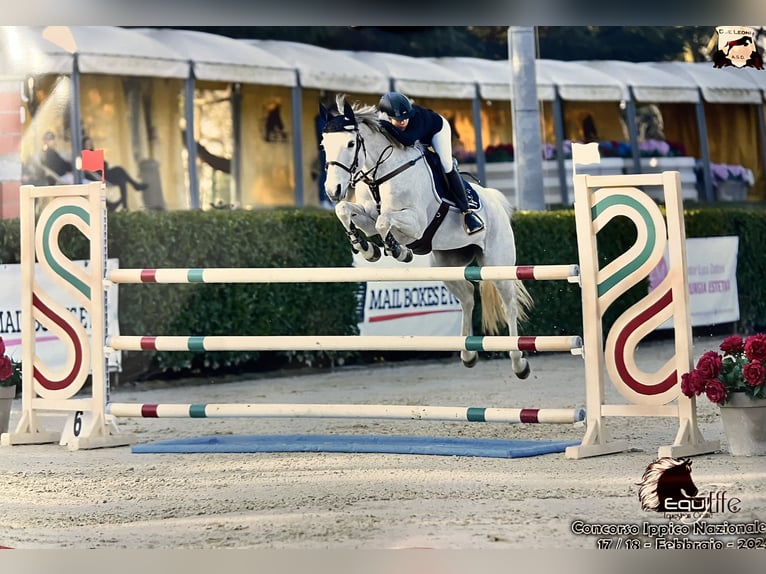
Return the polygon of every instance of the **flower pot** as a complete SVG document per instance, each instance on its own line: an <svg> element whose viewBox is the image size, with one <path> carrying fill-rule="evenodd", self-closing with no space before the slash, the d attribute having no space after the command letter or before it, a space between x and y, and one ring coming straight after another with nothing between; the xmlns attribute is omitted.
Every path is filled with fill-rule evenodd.
<svg viewBox="0 0 766 574"><path fill-rule="evenodd" d="M745 201L747 198L748 187L747 182L735 180L727 180L720 183L715 189L716 199L719 201Z"/></svg>
<svg viewBox="0 0 766 574"><path fill-rule="evenodd" d="M0 434L9 432L10 415L12 405L16 392L16 386L0 386Z"/></svg>
<svg viewBox="0 0 766 574"><path fill-rule="evenodd" d="M728 403L720 406L721 419L728 442L730 454L736 456L751 456L766 455L766 399L751 399L743 393L731 393Z"/></svg>

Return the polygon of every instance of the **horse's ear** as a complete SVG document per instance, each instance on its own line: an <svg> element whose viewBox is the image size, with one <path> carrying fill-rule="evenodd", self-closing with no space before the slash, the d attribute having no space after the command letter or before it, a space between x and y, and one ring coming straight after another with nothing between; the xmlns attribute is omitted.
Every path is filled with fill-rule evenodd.
<svg viewBox="0 0 766 574"><path fill-rule="evenodd" d="M355 117L353 110L351 106L348 102L344 102L344 116L350 120L354 121Z"/></svg>

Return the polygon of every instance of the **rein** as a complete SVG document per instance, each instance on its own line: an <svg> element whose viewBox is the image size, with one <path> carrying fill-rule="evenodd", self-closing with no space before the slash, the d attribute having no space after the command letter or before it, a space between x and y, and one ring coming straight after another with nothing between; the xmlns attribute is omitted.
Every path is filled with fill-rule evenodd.
<svg viewBox="0 0 766 574"><path fill-rule="evenodd" d="M380 209L380 195L379 186L407 170L415 165L419 161L425 157L422 151L419 156L402 164L390 172L380 177L377 177L377 172L380 167L390 156L393 150L393 145L389 145L382 151L373 168L367 171L360 170L353 179L352 184L356 183L356 181L363 180L369 187L379 211ZM357 131L357 137L360 138Z"/></svg>

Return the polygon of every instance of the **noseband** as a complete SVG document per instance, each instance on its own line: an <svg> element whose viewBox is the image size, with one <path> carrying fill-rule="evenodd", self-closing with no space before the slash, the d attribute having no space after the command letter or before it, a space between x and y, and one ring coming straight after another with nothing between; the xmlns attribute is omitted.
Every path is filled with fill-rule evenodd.
<svg viewBox="0 0 766 574"><path fill-rule="evenodd" d="M350 186L353 188L355 184L359 179L358 175L360 171L359 168L359 156L360 152L365 146L364 142L359 133L358 128L354 127L353 132L354 132L356 141L354 158L350 166L347 166L339 161L331 160L326 162L325 169L326 169L334 165L340 168L351 176ZM346 132L350 130L342 130Z"/></svg>

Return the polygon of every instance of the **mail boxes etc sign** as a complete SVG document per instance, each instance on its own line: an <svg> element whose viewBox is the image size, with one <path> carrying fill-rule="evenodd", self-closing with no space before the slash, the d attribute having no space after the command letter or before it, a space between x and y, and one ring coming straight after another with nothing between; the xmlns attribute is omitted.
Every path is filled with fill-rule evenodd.
<svg viewBox="0 0 766 574"><path fill-rule="evenodd" d="M455 336L460 334L462 313L459 302L447 289L441 281L374 281L360 284L358 299L358 326L361 335ZM428 267L430 259L426 256L415 256L413 263L405 264L388 258L375 263L369 263L360 256L355 254L354 265L358 267L383 265L391 267L407 266Z"/></svg>

